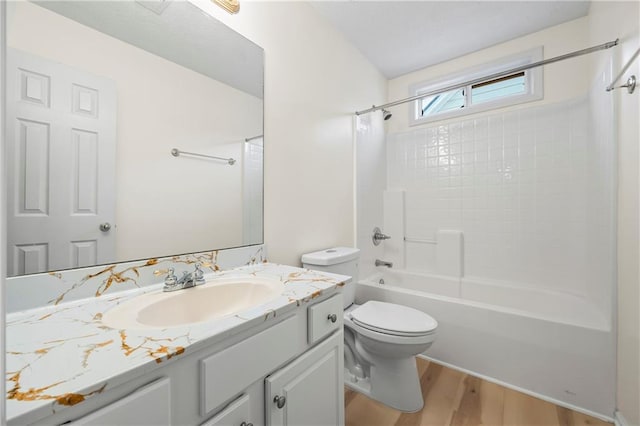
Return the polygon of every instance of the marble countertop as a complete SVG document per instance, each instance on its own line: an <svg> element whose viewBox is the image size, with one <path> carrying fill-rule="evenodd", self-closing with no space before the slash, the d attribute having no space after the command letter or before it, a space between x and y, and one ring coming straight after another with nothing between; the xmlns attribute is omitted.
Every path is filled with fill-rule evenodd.
<svg viewBox="0 0 640 426"><path fill-rule="evenodd" d="M263 263L207 274L204 278L257 276L278 279L286 285L280 297L258 307L208 322L165 329L133 330L118 330L107 327L100 321L104 312L140 294L161 290L162 284L10 314L6 319L6 420L18 423L31 423L128 381L132 372L147 372L159 367L166 360L198 350L284 313L321 295L344 285L350 281L349 277L268 263Z"/></svg>

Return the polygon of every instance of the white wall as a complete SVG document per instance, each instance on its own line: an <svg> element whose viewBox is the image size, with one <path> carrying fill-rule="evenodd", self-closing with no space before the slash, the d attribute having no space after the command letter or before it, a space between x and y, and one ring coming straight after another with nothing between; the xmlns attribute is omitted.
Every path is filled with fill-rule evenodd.
<svg viewBox="0 0 640 426"><path fill-rule="evenodd" d="M373 227L380 227L383 233L390 233L384 226L382 194L386 186L386 148L384 128L382 115L379 111L374 113L362 115L355 118L356 126L356 197L357 247L361 249L359 269L360 278L365 278L371 275L375 270L375 259L384 260L383 251L385 244L375 246L372 241ZM402 235L390 235L393 241L401 239Z"/></svg>
<svg viewBox="0 0 640 426"><path fill-rule="evenodd" d="M456 73L540 46L544 47L543 55L545 59L585 48L589 45L587 28L589 20L585 17L552 27L467 55L390 80L388 86L389 101L405 98L413 94L409 92L409 85ZM589 64L588 57L583 56L544 67L544 99L521 105L502 109L500 111L517 109L529 106L556 102L583 95L589 86L589 75L583 71ZM408 121L411 103L394 107L392 111L394 115L387 125L390 132L400 131L409 128ZM471 119L488 113L479 113L464 117ZM594 44L599 44L610 40L603 40Z"/></svg>
<svg viewBox="0 0 640 426"><path fill-rule="evenodd" d="M296 265L300 263L300 254L336 245L352 246L355 241L353 201L354 197L353 112L375 103L382 103L385 99L386 81L374 67L309 5L301 2L241 2L240 14L232 17L207 0L192 0L199 6L265 49L265 237L270 261Z"/></svg>
<svg viewBox="0 0 640 426"><path fill-rule="evenodd" d="M640 425L640 277L639 222L640 218L639 201L639 155L640 127L638 119L640 115L640 93L638 89L631 95L619 89L610 94L614 97L617 121L615 122L618 150L618 206L617 223L618 293L617 313L618 333L617 356L617 405L619 418L628 425ZM590 42L611 38L620 38L620 44L615 50L613 73L617 74L635 51L640 47L639 27L640 23L640 3L633 1L623 2L597 1L591 3L589 18ZM634 74L640 78L640 58L636 60L618 84L623 84L630 75ZM603 65L595 57L592 66L595 71Z"/></svg>
<svg viewBox="0 0 640 426"><path fill-rule="evenodd" d="M207 250L213 248L231 247L242 245L242 145L240 141L262 133L262 100L61 16L31 3L14 1L10 6L8 45L115 81L117 88L116 259L123 260ZM234 158L239 161L231 167L223 162L171 156L170 151L173 147L187 151ZM178 229L179 223L186 223L197 232L181 232L179 239L168 233L166 238L158 238L164 231ZM180 214L178 223L175 215L178 210Z"/></svg>

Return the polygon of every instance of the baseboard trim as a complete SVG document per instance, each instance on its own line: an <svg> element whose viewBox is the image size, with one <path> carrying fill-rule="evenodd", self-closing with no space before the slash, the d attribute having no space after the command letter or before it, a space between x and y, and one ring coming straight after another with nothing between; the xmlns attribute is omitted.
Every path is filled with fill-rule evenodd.
<svg viewBox="0 0 640 426"><path fill-rule="evenodd" d="M616 410L615 414L614 415L614 422L615 426L630 426L630 425L620 411Z"/></svg>
<svg viewBox="0 0 640 426"><path fill-rule="evenodd" d="M418 357L444 366L482 379L517 391L571 410L585 414L599 419L605 421L613 423L617 426L630 426L624 421L624 417L616 411L614 418L561 401L514 385L486 375L451 364L437 359L433 359L423 354L418 355ZM621 417L622 422L618 422L618 415Z"/></svg>

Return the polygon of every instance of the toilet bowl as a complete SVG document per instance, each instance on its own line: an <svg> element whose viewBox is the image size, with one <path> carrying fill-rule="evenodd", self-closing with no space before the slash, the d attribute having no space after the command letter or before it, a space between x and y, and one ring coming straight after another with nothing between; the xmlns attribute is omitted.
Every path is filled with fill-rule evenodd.
<svg viewBox="0 0 640 426"><path fill-rule="evenodd" d="M422 312L400 305L376 301L369 301L361 305L351 305L344 313L345 334L352 333L353 339L345 338L345 351L354 351L353 363L347 356L345 360L345 384L349 387L400 411L411 412L420 411L423 407L423 401L416 364L415 356L427 350L435 339L436 321ZM364 370L364 374L359 374L360 370Z"/></svg>
<svg viewBox="0 0 640 426"><path fill-rule="evenodd" d="M307 254L302 257L303 267L352 276L354 282L344 288L343 297L344 302L345 368L345 385L391 407L404 412L413 412L421 410L424 404L418 374L415 357L429 348L435 339L437 326L437 321L423 312L405 306L378 301L368 301L360 305L354 304L359 249L339 247Z"/></svg>

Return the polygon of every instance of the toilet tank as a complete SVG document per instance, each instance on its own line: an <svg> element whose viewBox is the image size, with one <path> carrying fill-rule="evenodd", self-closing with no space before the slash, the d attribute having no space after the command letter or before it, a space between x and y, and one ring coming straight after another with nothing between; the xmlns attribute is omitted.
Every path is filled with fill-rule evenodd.
<svg viewBox="0 0 640 426"><path fill-rule="evenodd" d="M351 276L353 282L343 287L343 302L345 308L354 303L355 297L355 290L358 279L358 263L360 250L356 248L342 247L337 247L310 253L304 254L301 259L304 268Z"/></svg>

